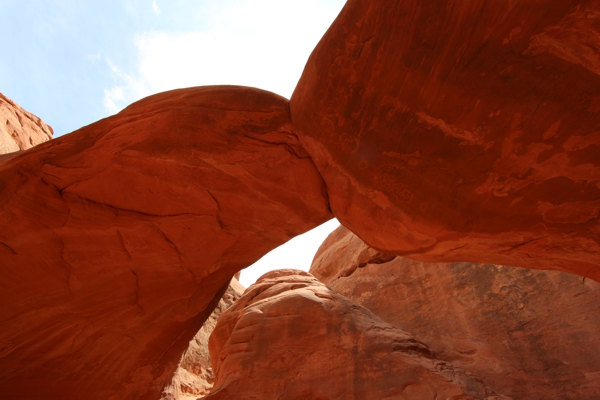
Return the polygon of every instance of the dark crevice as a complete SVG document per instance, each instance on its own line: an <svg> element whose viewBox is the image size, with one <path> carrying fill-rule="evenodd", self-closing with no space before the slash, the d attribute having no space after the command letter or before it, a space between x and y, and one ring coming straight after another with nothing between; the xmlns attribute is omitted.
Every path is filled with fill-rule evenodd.
<svg viewBox="0 0 600 400"><path fill-rule="evenodd" d="M0 242L0 246L1 245L9 250L13 255L17 255L17 253L12 247L7 244L3 242Z"/></svg>

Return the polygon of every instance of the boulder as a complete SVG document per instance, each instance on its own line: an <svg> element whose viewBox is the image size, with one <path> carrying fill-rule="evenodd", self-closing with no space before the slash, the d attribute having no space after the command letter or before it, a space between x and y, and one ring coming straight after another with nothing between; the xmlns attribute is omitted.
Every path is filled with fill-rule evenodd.
<svg viewBox="0 0 600 400"><path fill-rule="evenodd" d="M428 263L387 255L369 247L358 237L342 226L329 236L316 254L310 272L333 290L357 302L397 328L410 332L429 346L438 359L449 362L481 378L485 385L516 400L551 399L594 400L600 397L600 283L564 272L531 270L498 265L463 263Z"/></svg>
<svg viewBox="0 0 600 400"><path fill-rule="evenodd" d="M348 0L343 10L312 53L289 104L296 132L326 181L332 211L340 221L372 247L391 253L430 262L470 261L544 269L559 269L600 281L600 38L600 4L596 1L528 1Z"/></svg>
<svg viewBox="0 0 600 400"><path fill-rule="evenodd" d="M365 308L328 288L306 272L295 270L276 270L263 275L255 284L249 287L241 298L221 316L209 340L209 349L215 377L215 385L205 400L234 399L238 400L355 399L395 399L418 400L451 399L504 399L482 384L479 379L435 357L428 347L407 333L384 322Z"/></svg>

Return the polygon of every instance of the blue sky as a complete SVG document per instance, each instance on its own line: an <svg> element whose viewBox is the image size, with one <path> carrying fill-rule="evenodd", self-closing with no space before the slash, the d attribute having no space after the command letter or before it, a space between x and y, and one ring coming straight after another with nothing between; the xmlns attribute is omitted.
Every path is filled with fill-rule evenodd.
<svg viewBox="0 0 600 400"><path fill-rule="evenodd" d="M310 52L343 6L343 0L109 0L105 1L59 0L0 0L0 14L3 20L0 29L3 45L0 60L0 91L51 125L58 136L105 117L138 99L153 93L179 87L212 84L241 84L263 88L289 97Z"/></svg>
<svg viewBox="0 0 600 400"><path fill-rule="evenodd" d="M289 98L312 50L344 5L343 0L0 0L0 37L4 38L0 56L0 91L53 127L57 137L115 113L132 102L154 93L180 87L217 84L234 84L252 86L272 91ZM313 232L301 236L269 254L254 267L242 272L242 283L247 285L271 268L308 268L317 247L338 222L333 221Z"/></svg>

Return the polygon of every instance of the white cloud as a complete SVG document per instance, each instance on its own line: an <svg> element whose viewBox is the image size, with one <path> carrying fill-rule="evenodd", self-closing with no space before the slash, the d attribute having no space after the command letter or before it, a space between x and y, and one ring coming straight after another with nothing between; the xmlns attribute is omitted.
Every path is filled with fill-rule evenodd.
<svg viewBox="0 0 600 400"><path fill-rule="evenodd" d="M158 7L157 0L153 0L152 5L153 10L156 15L159 15L160 13L160 8Z"/></svg>
<svg viewBox="0 0 600 400"><path fill-rule="evenodd" d="M116 67L110 66L118 84L105 90L104 105L111 113L142 97L158 92L181 87L222 84L231 84L252 86L271 91L289 98L299 78L310 53L344 4L343 0L334 1L335 6L318 0L240 0L210 16L212 29L187 32L152 31L138 34L135 43L138 53L138 62L134 70L125 72Z"/></svg>
<svg viewBox="0 0 600 400"><path fill-rule="evenodd" d="M101 57L101 54L99 53L95 53L97 54L90 54L86 55L86 59L92 62L93 63L100 61Z"/></svg>
<svg viewBox="0 0 600 400"><path fill-rule="evenodd" d="M112 114L118 112L122 109L123 104L127 104L129 99L132 98L138 99L146 96L151 93L150 89L144 85L144 82L124 72L109 59L106 59L107 63L113 75L122 84L104 89L103 105L108 112Z"/></svg>
<svg viewBox="0 0 600 400"><path fill-rule="evenodd" d="M110 114L114 114L119 112L120 110L119 106L117 106L117 102L124 101L124 95L122 87L115 87L108 89L104 89L104 93L103 104L105 108Z"/></svg>

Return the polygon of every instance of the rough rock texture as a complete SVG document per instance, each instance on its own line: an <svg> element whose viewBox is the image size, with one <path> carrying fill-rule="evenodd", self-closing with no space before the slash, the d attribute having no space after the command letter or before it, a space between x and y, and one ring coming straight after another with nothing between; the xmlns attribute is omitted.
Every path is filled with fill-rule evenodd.
<svg viewBox="0 0 600 400"><path fill-rule="evenodd" d="M474 374L496 391L520 400L563 399L594 400L600 398L600 284L571 274L555 271L539 271L493 265L463 263L431 264L384 254L371 248L344 227L340 227L329 236L316 255L310 272L336 291L365 306L387 322L416 336L430 347L439 359L445 360Z"/></svg>
<svg viewBox="0 0 600 400"><path fill-rule="evenodd" d="M214 374L211 367L210 358L208 347L208 339L222 313L234 304L234 302L240 298L244 291L244 287L233 277L229 287L213 312L205 322L202 327L190 342L188 347L181 359L171 382L164 390L161 399L164 400L196 400L199 396L206 395L212 387L214 382Z"/></svg>
<svg viewBox="0 0 600 400"><path fill-rule="evenodd" d="M10 99L0 93L0 154L12 153L21 150L25 150L53 138L53 129L45 123L38 117L26 111Z"/></svg>
<svg viewBox="0 0 600 400"><path fill-rule="evenodd" d="M151 96L131 105L118 114L0 162L0 327L0 394L6 399L91 399L114 400L159 398L188 344L219 301L234 273L249 265L276 246L330 218L323 182L310 158L298 146L291 130L287 100L271 93L243 87L202 87L171 91Z"/></svg>
<svg viewBox="0 0 600 400"><path fill-rule="evenodd" d="M329 289L306 272L295 270L280 270L267 273L251 286L237 302L220 317L209 341L209 347L216 383L206 400L234 399L238 400L357 399L396 399L415 400L488 398L499 399L477 379L447 363L436 359L426 345L416 340L408 334L384 322L365 308Z"/></svg>
<svg viewBox="0 0 600 400"><path fill-rule="evenodd" d="M472 261L546 269L561 269L600 281L600 3L596 1L547 0L529 1L348 0L343 10L312 54L290 102L292 119L303 144L314 159L327 184L332 211L341 222L375 248L425 261Z"/></svg>

